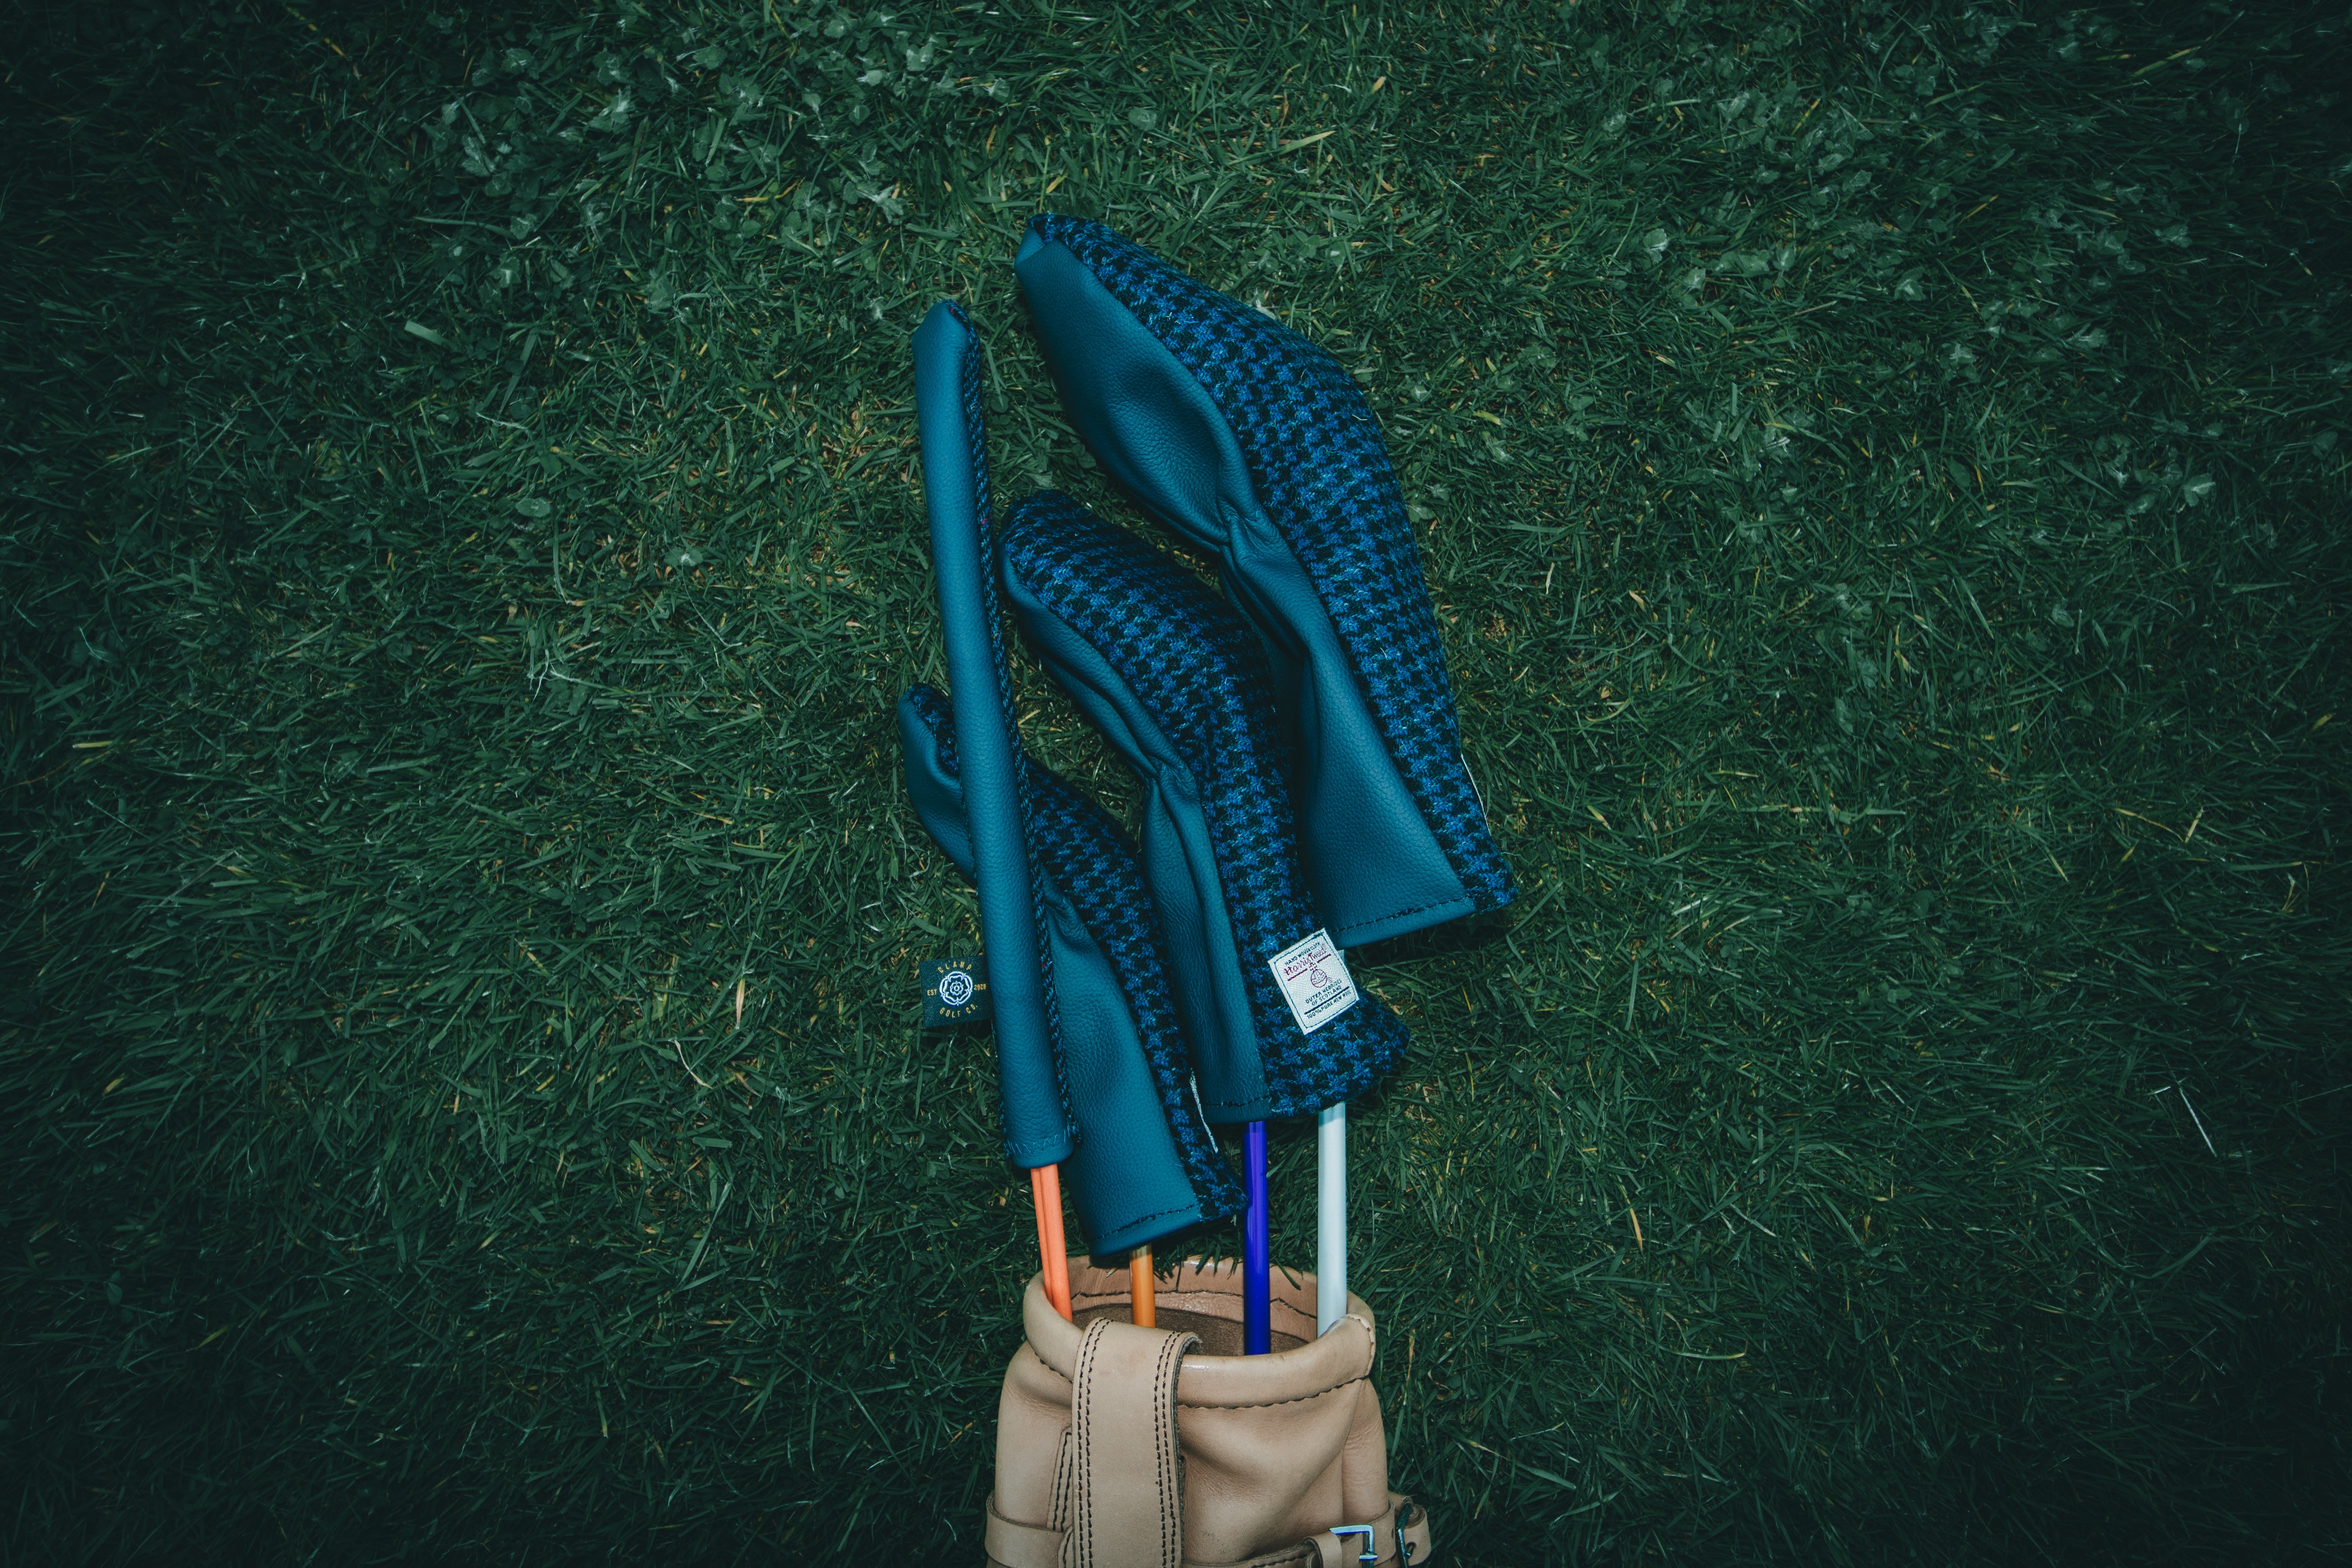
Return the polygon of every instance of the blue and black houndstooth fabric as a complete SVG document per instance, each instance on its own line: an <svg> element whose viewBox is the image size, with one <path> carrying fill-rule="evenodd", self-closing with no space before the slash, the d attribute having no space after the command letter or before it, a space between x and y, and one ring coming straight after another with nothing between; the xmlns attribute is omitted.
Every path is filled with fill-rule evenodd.
<svg viewBox="0 0 2352 1568"><path fill-rule="evenodd" d="M1019 784L1034 871L1062 889L1121 982L1181 1164L1207 1222L1242 1213L1247 1200L1202 1119L1190 1086L1192 1071L1176 1014L1161 941L1135 849L1117 823L1056 775L1023 753ZM951 707L938 689L918 683L908 697L933 738L940 766L950 777L960 775Z"/></svg>
<svg viewBox="0 0 2352 1568"><path fill-rule="evenodd" d="M1270 960L1318 926L1297 853L1284 751L1272 721L1272 696L1263 649L1245 621L1167 558L1060 493L1044 490L1014 505L1003 529L1005 569L1021 586L1096 649L1123 679L1171 742L1201 792L1226 908L1239 951L1272 1116L1303 1115L1360 1094L1401 1061L1409 1038L1402 1019L1371 995L1310 1035L1301 1034L1274 978Z"/></svg>
<svg viewBox="0 0 2352 1568"><path fill-rule="evenodd" d="M1232 427L1266 512L1303 563L1354 667L1354 674L1400 774L1450 865L1479 910L1500 909L1516 896L1511 872L1490 833L1461 753L1458 725L1439 632L1403 503L1375 417L1355 380L1328 353L1271 318L1202 285L1099 223L1062 215L1040 215L1031 226L1044 240L1064 244L1197 380Z"/></svg>

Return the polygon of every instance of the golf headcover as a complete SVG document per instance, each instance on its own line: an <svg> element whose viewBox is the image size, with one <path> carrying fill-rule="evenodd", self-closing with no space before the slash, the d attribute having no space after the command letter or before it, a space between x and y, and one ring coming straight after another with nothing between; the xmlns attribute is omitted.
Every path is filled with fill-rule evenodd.
<svg viewBox="0 0 2352 1568"><path fill-rule="evenodd" d="M1116 824L1059 778L1024 756L1017 763L1037 897L1038 928L1050 948L1059 1033L1058 1054L1081 1135L1066 1165L1081 1226L1095 1254L1112 1255L1242 1211L1245 1196L1215 1147L1195 1099L1162 951L1134 849ZM968 878L975 870L958 764L955 720L945 696L920 684L900 700L898 720L908 788L927 831Z"/></svg>
<svg viewBox="0 0 2352 1568"><path fill-rule="evenodd" d="M950 686L962 700L955 717L985 945L991 966L1001 1112L1007 1159L1026 1170L1060 1163L1075 1147L1076 1133L1054 1045L1056 1035L1050 949L1035 930L1036 887L1028 854L1017 763L1020 757L996 583L989 476L980 404L980 351L966 317L952 302L935 305L914 335L914 378L925 497Z"/></svg>
<svg viewBox="0 0 2352 1568"><path fill-rule="evenodd" d="M1402 1020L1374 996L1355 996L1339 955L1300 949L1320 925L1299 860L1284 763L1260 643L1240 616L1167 557L1058 492L1042 491L1013 506L1001 531L1005 595L1049 671L1143 781L1141 868L1159 915L1179 1010L1210 1123L1306 1115L1360 1093L1401 1060L1409 1037ZM1310 972L1325 1008L1311 1018L1293 1009ZM1297 967L1300 988L1287 994L1274 965L1278 958Z"/></svg>
<svg viewBox="0 0 2352 1568"><path fill-rule="evenodd" d="M1283 732L1292 752L1290 782L1306 876L1334 942L1347 948L1505 906L1516 896L1510 869L1492 837L1465 760L1437 625L1403 503L1372 412L1353 378L1329 354L1266 315L1204 287L1100 224L1056 214L1034 217L1015 265L1049 363L1076 430L1115 479L1163 523L1218 557L1223 587L1263 639Z"/></svg>

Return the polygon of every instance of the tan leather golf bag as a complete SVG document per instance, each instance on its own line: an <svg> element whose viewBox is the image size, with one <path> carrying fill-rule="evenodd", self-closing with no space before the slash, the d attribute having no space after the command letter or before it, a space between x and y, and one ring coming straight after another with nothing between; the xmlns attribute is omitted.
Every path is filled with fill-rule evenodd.
<svg viewBox="0 0 2352 1568"><path fill-rule="evenodd" d="M1031 1279L1023 1303L1026 1341L1008 1366L1000 1401L995 1491L990 1501L985 1539L991 1568L1335 1568L1343 1563L1418 1568L1432 1556L1426 1511L1388 1489L1383 1425L1370 1374L1376 1339L1371 1311L1351 1293L1347 1315L1318 1339L1315 1334L1315 1277L1275 1270L1271 1296L1272 1354L1242 1356L1241 1270L1234 1262L1189 1260L1160 1279L1154 1330L1129 1321L1129 1275L1071 1261L1072 1321L1048 1304L1041 1276Z"/></svg>

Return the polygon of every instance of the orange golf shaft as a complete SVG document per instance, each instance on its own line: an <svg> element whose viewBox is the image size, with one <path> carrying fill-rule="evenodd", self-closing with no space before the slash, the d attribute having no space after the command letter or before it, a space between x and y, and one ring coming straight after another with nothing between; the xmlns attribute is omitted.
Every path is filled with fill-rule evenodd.
<svg viewBox="0 0 2352 1568"><path fill-rule="evenodd" d="M1035 1207L1045 1289L1050 1303L1066 1321L1071 1318L1070 1289L1057 1164L1032 1168L1033 1197Z"/></svg>
<svg viewBox="0 0 2352 1568"><path fill-rule="evenodd" d="M1148 1328L1156 1327L1155 1286L1151 1248L1147 1245L1134 1248L1130 1254L1131 1321L1137 1326Z"/></svg>

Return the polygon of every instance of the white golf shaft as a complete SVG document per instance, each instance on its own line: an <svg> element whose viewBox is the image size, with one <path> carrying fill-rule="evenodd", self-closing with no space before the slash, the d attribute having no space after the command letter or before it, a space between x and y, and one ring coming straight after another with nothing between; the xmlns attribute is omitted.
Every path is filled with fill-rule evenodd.
<svg viewBox="0 0 2352 1568"><path fill-rule="evenodd" d="M1318 1336L1330 1329L1348 1310L1347 1258L1346 1102L1340 1101L1319 1111L1318 1131Z"/></svg>

